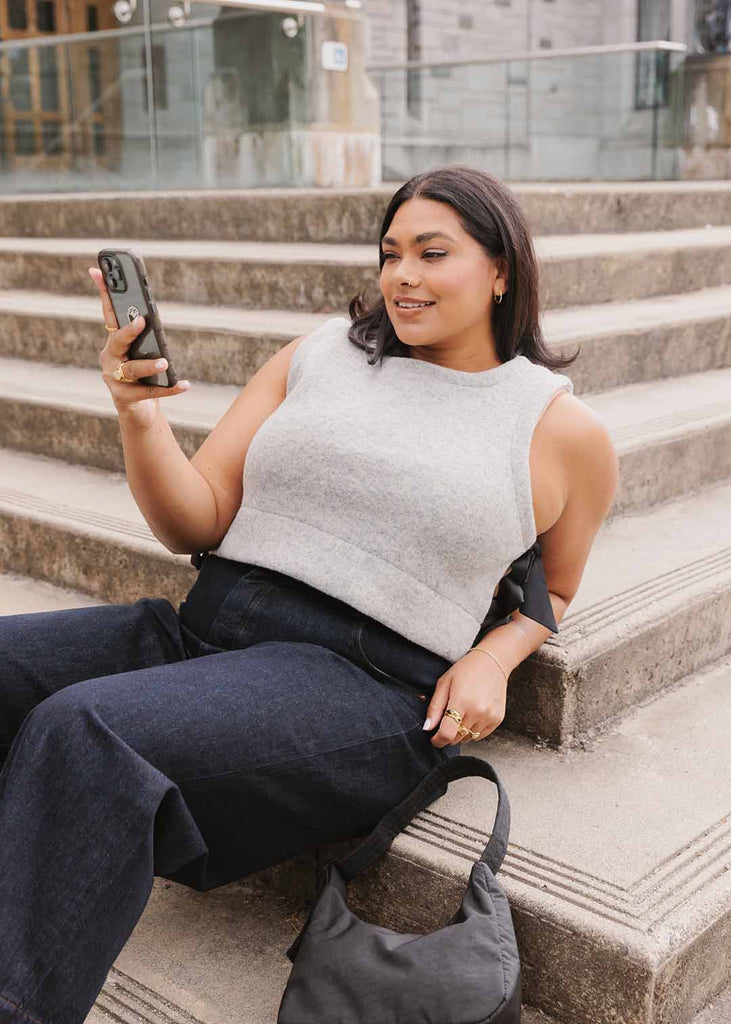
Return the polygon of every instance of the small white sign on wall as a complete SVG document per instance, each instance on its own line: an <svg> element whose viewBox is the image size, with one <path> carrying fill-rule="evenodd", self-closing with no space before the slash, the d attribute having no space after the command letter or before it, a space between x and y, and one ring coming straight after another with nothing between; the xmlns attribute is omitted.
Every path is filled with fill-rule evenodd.
<svg viewBox="0 0 731 1024"><path fill-rule="evenodd" d="M323 41L321 47L321 67L326 70L343 71L347 71L348 65L348 47L346 43L335 41Z"/></svg>

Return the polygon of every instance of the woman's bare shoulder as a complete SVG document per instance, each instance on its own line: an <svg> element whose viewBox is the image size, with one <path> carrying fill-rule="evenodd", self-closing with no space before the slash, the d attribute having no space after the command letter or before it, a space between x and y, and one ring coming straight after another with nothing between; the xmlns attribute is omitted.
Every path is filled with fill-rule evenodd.
<svg viewBox="0 0 731 1024"><path fill-rule="evenodd" d="M544 436L549 436L552 442L562 453L567 467L582 468L587 461L604 460L612 461L617 456L606 425L588 403L569 391L560 391L549 405L541 421Z"/></svg>
<svg viewBox="0 0 731 1024"><path fill-rule="evenodd" d="M540 421L542 440L546 448L550 447L563 471L567 490L583 490L599 486L604 490L609 490L617 467L618 458L606 425L588 403L569 391L561 391L549 404Z"/></svg>

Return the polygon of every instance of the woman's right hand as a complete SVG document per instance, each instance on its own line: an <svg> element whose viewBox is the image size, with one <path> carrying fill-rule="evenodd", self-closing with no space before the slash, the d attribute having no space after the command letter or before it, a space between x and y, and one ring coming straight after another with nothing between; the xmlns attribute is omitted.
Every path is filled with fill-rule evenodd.
<svg viewBox="0 0 731 1024"><path fill-rule="evenodd" d="M104 380L111 393L116 408L142 427L150 426L157 415L159 398L182 393L189 389L189 381L180 381L172 388L138 383L138 378L153 375L166 368L168 361L149 359L127 360L127 352L132 342L144 326L144 318L137 324L133 322L119 329L114 311L101 270L90 266L89 275L94 280L100 295L105 324L117 326L117 330L109 333L104 347L99 354L99 362ZM136 383L127 383L116 379L113 374L120 362L124 362L124 374L129 378L135 378Z"/></svg>

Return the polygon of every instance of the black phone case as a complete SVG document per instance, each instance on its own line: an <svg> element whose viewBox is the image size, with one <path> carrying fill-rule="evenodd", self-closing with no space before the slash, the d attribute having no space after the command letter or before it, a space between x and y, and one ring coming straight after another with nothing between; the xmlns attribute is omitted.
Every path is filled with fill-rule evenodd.
<svg viewBox="0 0 731 1024"><path fill-rule="evenodd" d="M113 291L106 287L120 328L128 324L139 314L145 317L145 325L128 348L127 359L154 359L162 356L168 360L168 368L156 374L139 378L140 383L172 388L177 384L178 378L171 358L143 259L138 253L130 249L110 247L98 251L98 266L104 275L102 260L104 256L114 255L120 263L126 287L124 291Z"/></svg>

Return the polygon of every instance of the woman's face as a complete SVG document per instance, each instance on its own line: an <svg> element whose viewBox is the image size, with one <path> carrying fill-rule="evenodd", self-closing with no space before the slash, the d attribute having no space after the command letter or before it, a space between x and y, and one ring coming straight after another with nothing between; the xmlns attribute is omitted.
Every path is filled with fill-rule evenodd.
<svg viewBox="0 0 731 1024"><path fill-rule="evenodd" d="M505 292L507 283L499 273L499 266L463 228L455 211L447 204L421 197L415 197L403 203L397 211L381 243L385 261L381 271L380 284L388 315L399 339L405 344L415 346L427 345L459 338L471 348L492 345L490 318L493 292ZM401 310L396 302L401 298L433 303L415 310ZM430 237L417 239L427 233Z"/></svg>

